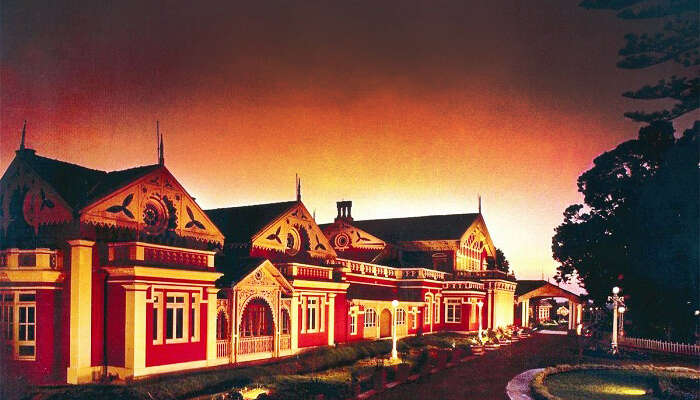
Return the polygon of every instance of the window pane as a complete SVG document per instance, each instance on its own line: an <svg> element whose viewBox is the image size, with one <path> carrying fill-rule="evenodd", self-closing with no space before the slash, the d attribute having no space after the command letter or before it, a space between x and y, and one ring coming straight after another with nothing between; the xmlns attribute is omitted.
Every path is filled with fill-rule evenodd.
<svg viewBox="0 0 700 400"><path fill-rule="evenodd" d="M30 323L34 323L35 321L35 308L33 307L29 307L28 310L28 322Z"/></svg>
<svg viewBox="0 0 700 400"><path fill-rule="evenodd" d="M153 333L153 340L156 340L158 337L158 309L154 307L152 315Z"/></svg>
<svg viewBox="0 0 700 400"><path fill-rule="evenodd" d="M26 340L26 325L20 325L19 328L19 340Z"/></svg>
<svg viewBox="0 0 700 400"><path fill-rule="evenodd" d="M18 350L19 354L19 356L34 356L34 353L35 347L33 346L20 345Z"/></svg>
<svg viewBox="0 0 700 400"><path fill-rule="evenodd" d="M34 325L29 325L28 328L28 336L27 340L32 341L36 338L34 336L34 332L35 328Z"/></svg>
<svg viewBox="0 0 700 400"><path fill-rule="evenodd" d="M166 314L166 325L167 325L166 329L167 335L167 339L172 339L173 337L173 309L167 309Z"/></svg>
<svg viewBox="0 0 700 400"><path fill-rule="evenodd" d="M182 338L183 336L183 314L184 310L182 309L177 309L176 312L176 328L175 337L178 338Z"/></svg>
<svg viewBox="0 0 700 400"><path fill-rule="evenodd" d="M20 294L19 297L19 301L35 301L35 294Z"/></svg>
<svg viewBox="0 0 700 400"><path fill-rule="evenodd" d="M26 308L24 307L20 307L19 310L19 322L22 323L26 323Z"/></svg>
<svg viewBox="0 0 700 400"><path fill-rule="evenodd" d="M194 337L195 333L195 310L193 309L191 309L190 316L190 336Z"/></svg>

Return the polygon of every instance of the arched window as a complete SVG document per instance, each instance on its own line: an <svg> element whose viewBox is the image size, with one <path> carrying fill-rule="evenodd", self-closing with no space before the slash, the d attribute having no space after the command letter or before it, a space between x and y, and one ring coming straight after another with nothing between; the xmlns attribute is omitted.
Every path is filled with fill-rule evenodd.
<svg viewBox="0 0 700 400"><path fill-rule="evenodd" d="M479 271L484 269L484 263L486 256L485 245L483 236L480 234L478 238L473 232L462 244L458 255L460 259L460 267L470 271Z"/></svg>
<svg viewBox="0 0 700 400"><path fill-rule="evenodd" d="M228 338L228 320L226 315L224 311L219 311L217 315L217 340L222 340Z"/></svg>
<svg viewBox="0 0 700 400"><path fill-rule="evenodd" d="M241 337L262 336L268 336L273 334L273 323L272 314L270 308L265 301L258 299L253 299L246 307L243 313L240 329Z"/></svg>

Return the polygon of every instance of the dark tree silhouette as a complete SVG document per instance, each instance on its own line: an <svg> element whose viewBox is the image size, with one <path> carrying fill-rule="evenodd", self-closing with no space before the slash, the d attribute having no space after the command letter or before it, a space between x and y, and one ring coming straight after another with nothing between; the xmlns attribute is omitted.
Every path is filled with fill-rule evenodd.
<svg viewBox="0 0 700 400"><path fill-rule="evenodd" d="M625 36L626 44L619 52L621 59L617 62L618 67L626 69L639 69L652 67L667 62L673 62L688 69L690 77L680 76L673 76L663 79L653 85L647 85L637 90L625 92L623 96L634 99L647 100L665 100L675 102L671 108L652 112L637 111L627 112L625 116L639 122L668 121L698 109L700 100L698 72L697 68L700 63L699 47L700 43L699 16L699 4L697 0L583 0L580 4L583 8L616 11L618 18L629 20L657 20L659 28L656 32L644 33L630 33Z"/></svg>
<svg viewBox="0 0 700 400"><path fill-rule="evenodd" d="M699 121L677 140L670 122L658 121L639 130L638 139L628 141L594 159L594 167L581 175L578 181L579 190L584 196L584 204L571 205L564 213L564 222L556 228L552 246L554 258L560 263L556 280L569 282L578 279L588 292L591 298L600 304L604 303L612 287L616 285L623 287L628 301L630 317L635 321L633 326L639 335L685 339L692 337L695 321L693 310L700 308L698 303L699 245L698 223L700 216L698 212L700 175L698 151Z"/></svg>
<svg viewBox="0 0 700 400"><path fill-rule="evenodd" d="M509 262L505 256L502 250L496 247L495 251L495 255L493 258L489 258L487 265L487 268L491 270L499 270L508 273L509 271Z"/></svg>

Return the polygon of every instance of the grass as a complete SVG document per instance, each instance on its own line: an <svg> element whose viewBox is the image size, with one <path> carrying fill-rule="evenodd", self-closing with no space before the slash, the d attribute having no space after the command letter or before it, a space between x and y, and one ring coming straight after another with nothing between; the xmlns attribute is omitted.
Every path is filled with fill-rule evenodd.
<svg viewBox="0 0 700 400"><path fill-rule="evenodd" d="M649 400L678 399L697 399L700 385L700 374L685 369L656 367L651 365L613 365L584 364L580 365L565 365L549 368L536 376L531 385L536 398L544 400L587 400L591 399L610 400L637 399Z"/></svg>

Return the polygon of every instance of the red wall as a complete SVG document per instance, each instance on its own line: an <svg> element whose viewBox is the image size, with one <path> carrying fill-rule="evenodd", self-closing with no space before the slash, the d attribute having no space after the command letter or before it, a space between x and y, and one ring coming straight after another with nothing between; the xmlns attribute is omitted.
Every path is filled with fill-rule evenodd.
<svg viewBox="0 0 700 400"><path fill-rule="evenodd" d="M61 306L56 307L61 301L60 291L49 289L36 289L36 308L35 312L36 324L35 332L36 344L36 357L34 361L8 359L8 371L12 374L19 373L33 383L46 384L60 382L61 377L65 377L65 366L61 371L62 353L56 344L60 337L56 335L53 328L56 321L54 316L61 315Z"/></svg>
<svg viewBox="0 0 700 400"><path fill-rule="evenodd" d="M124 358L125 354L125 291L121 283L116 283L108 282L108 300L109 316L107 319L107 330L105 334L108 345L107 348L107 364L111 366L125 367L125 362Z"/></svg>
<svg viewBox="0 0 700 400"><path fill-rule="evenodd" d="M200 303L200 330L199 341L191 342L191 337L189 332L185 332L188 342L182 343L165 343L165 332L163 332L163 339L162 344L153 344L153 323L152 319L153 307L153 303L146 303L146 367L169 364L205 360L206 358L206 331L207 311L205 303ZM164 330L166 326L165 317L165 312L158 316L162 319L162 324ZM173 291L182 293L183 290L175 289ZM163 296L167 298L167 290ZM214 302L217 297L213 295ZM190 315L189 314L189 309L184 310ZM189 292L191 297L192 293L198 292Z"/></svg>

